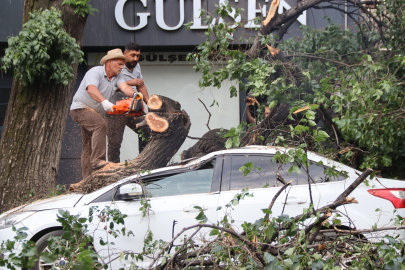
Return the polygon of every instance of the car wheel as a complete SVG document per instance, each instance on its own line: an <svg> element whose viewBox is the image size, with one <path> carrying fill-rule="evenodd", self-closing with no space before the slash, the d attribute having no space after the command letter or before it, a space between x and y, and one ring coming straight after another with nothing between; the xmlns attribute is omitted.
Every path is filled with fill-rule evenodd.
<svg viewBox="0 0 405 270"><path fill-rule="evenodd" d="M48 233L44 235L36 242L37 246L37 249L39 254L45 251L50 252L48 248L48 238L51 236L61 236L65 233L64 232L63 230L57 230ZM30 269L33 270L49 270L53 268L54 269L60 269L59 266L62 266L66 264L66 260L63 260L66 258L58 258L56 262L54 263L45 263L44 261L40 260L36 262L34 267Z"/></svg>
<svg viewBox="0 0 405 270"><path fill-rule="evenodd" d="M34 267L30 269L32 270L44 270L57 269L55 270L61 269L68 263L68 259L63 257L58 257L56 261L53 263L47 263L43 261L40 260L36 262ZM64 232L63 230L57 230L48 233L44 235L36 242L37 246L37 249L39 254L45 251L46 252L51 252L48 247L48 238L51 236L61 236L65 233Z"/></svg>

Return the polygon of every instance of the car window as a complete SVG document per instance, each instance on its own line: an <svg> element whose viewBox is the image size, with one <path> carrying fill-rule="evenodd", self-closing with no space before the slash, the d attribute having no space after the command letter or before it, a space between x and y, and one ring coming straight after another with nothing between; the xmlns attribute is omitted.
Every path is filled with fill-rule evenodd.
<svg viewBox="0 0 405 270"><path fill-rule="evenodd" d="M261 188L267 185L272 186L282 186L282 184L277 180L276 175L278 165L277 163L273 164L272 161L272 156L259 156L252 155L248 156L232 156L231 181L230 190L239 190L247 187L250 188ZM253 163L255 169L245 176L244 177L244 172L239 169L249 162ZM279 172L287 182L291 177L286 173L281 168ZM256 167L260 167L262 171L260 172Z"/></svg>
<svg viewBox="0 0 405 270"><path fill-rule="evenodd" d="M247 155L244 156L240 155L232 156L231 180L230 190L239 190L245 188L253 188L272 187L283 186L283 183L277 180L277 172L279 172L286 182L292 181L291 185L300 185L309 183L306 171L302 168L299 168L300 174L294 171L290 174L288 174L288 170L294 165L293 163L279 164L275 160L273 164L273 156ZM345 180L345 176L333 177L327 176L323 173L326 167L314 164L310 164L309 168L309 172L312 178L315 183ZM251 161L255 168L248 174L244 177L244 172L240 168ZM261 171L256 168L261 167Z"/></svg>
<svg viewBox="0 0 405 270"><path fill-rule="evenodd" d="M333 176L326 174L325 173L326 166L317 165L317 164L310 163L309 168L309 173L312 179L315 183L332 182L341 181L345 179L346 177L342 174L337 175L339 176ZM308 179L306 171L304 169L300 168L301 173L297 173L297 183L295 184L303 184L308 183Z"/></svg>
<svg viewBox="0 0 405 270"><path fill-rule="evenodd" d="M211 185L213 177L214 169L212 165L198 170L181 173L165 177L159 180L145 183L146 190L149 197L156 197L171 196L191 194L208 193L211 189Z"/></svg>

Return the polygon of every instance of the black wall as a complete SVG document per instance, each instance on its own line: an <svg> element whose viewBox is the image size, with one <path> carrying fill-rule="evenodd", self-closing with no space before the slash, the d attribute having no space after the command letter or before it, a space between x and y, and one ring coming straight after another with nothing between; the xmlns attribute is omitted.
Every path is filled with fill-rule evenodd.
<svg viewBox="0 0 405 270"><path fill-rule="evenodd" d="M88 46L121 47L130 41L135 41L144 46L182 46L197 45L204 41L204 30L187 30L184 25L179 30L170 31L164 30L159 27L156 22L156 8L155 0L147 0L147 8L144 7L139 0L128 0L124 7L124 17L127 24L131 26L135 26L139 23L139 19L136 15L137 12L150 12L148 19L148 25L140 30L134 31L125 30L118 25L115 18L115 7L118 0L92 0L91 3L94 8L99 10L89 17L85 28L84 41L84 46ZM17 35L22 28L22 22L23 0L2 0L2 5L0 11L0 42L7 42L7 36ZM312 9L307 11L307 25L317 28L324 28L327 24L327 20L323 17L328 16L340 25L344 27L345 21L343 14L335 10L326 10ZM164 3L165 22L170 26L178 25L180 11L179 0L165 0ZM185 18L184 23L191 21L193 16L193 1L188 0L184 0L185 10ZM235 0L230 0L231 6L238 7L246 9L242 14L242 21L247 21L247 0L239 0L236 4ZM202 8L213 12L219 0L202 0ZM235 40L239 39L239 36L244 36L255 35L255 31L250 29L241 29L235 35ZM300 24L295 22L289 32L295 36L300 36L299 29ZM263 0L257 0L257 10L260 6L267 5L267 10L271 2L267 3ZM296 4L297 0L285 0L288 4L292 5Z"/></svg>

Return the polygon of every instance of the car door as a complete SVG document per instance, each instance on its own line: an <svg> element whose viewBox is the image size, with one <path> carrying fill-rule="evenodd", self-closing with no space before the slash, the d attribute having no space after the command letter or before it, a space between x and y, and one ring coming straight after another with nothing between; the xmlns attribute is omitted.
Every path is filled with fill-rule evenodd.
<svg viewBox="0 0 405 270"><path fill-rule="evenodd" d="M235 222L235 227L239 227L243 221L253 222L263 217L264 215L261 209L268 208L274 196L284 184L277 179L277 172L279 172L286 182L292 181L290 186L283 191L277 199L272 208L273 216L277 216L284 214L291 216L302 214L304 208L308 208L310 204L310 200L307 175L303 168L300 168L301 173L297 173L293 170L289 175L288 170L294 164L290 163L286 164L279 164L273 160L273 155L230 155L225 157L219 205L223 207L231 201L235 195L245 188L249 188L249 192L254 194L253 198L247 197L236 206L232 212L232 218ZM328 200L328 196L321 196L327 185L316 185L321 182L330 181L323 175L324 167L312 163L310 166L310 172L313 182L311 186L313 203L316 207L326 200ZM245 176L240 168L251 161L255 168L250 173ZM220 221L226 213L222 210L219 217Z"/></svg>
<svg viewBox="0 0 405 270"><path fill-rule="evenodd" d="M144 240L148 230L152 231L154 240L160 240L169 241L184 228L198 223L199 222L195 219L200 210L193 208L197 206L201 207L210 222L215 223L217 220L217 210L219 195L219 184L221 176L223 156L216 157L195 168L190 169L186 167L182 170L154 177L149 177L144 180L145 187L144 192L150 200L150 209L149 214L145 218L140 210L142 206L140 199L129 201L116 201L111 207L118 209L124 214L129 215L125 219L125 224L126 228L134 233L134 236L124 237L120 237L113 239L108 233L108 229L104 232L99 232L98 235L115 243L106 247L100 246L96 238L97 250L103 250L103 255L112 258L118 255L122 252L131 252L141 253L144 246ZM111 269L117 269L121 267L129 267L130 261L123 260L116 260L111 263ZM136 263L140 266L146 267L151 262L147 260L142 263ZM182 239L182 235L173 244L180 245ZM191 231L184 234L190 235Z"/></svg>

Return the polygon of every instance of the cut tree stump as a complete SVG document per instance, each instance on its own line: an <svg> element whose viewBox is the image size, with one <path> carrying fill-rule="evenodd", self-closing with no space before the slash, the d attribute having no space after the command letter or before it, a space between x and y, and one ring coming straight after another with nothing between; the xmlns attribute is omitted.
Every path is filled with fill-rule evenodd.
<svg viewBox="0 0 405 270"><path fill-rule="evenodd" d="M102 169L95 172L93 174L79 182L70 186L69 191L80 193L88 193L113 183L131 175L135 175L145 170L151 170L166 166L170 160L177 152L185 140L191 125L190 119L188 115L181 107L179 103L163 96L151 95L155 100L152 102L162 103L159 109L150 109L145 118L148 123L148 116L152 115L154 119L148 124L152 131L150 140L144 149L137 157L126 164L122 163L111 163ZM167 129L162 128L162 123L167 123Z"/></svg>
<svg viewBox="0 0 405 270"><path fill-rule="evenodd" d="M164 118L159 116L152 112L151 112L146 115L145 119L147 123L147 124L150 128L153 131L161 133L167 130L169 126L169 125L168 121Z"/></svg>
<svg viewBox="0 0 405 270"><path fill-rule="evenodd" d="M181 106L178 102L168 98L161 96L156 95L154 94L149 98L148 103L147 102L149 112L171 112L180 111L181 107Z"/></svg>

